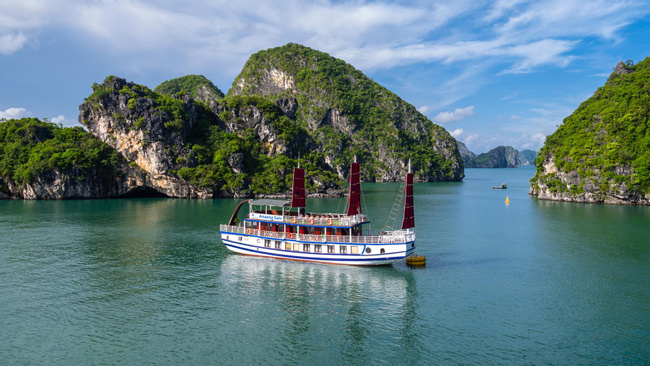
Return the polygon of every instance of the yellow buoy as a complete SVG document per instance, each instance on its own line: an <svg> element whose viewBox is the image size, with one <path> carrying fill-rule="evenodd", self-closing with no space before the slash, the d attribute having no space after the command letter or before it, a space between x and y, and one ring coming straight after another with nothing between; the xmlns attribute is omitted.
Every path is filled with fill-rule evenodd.
<svg viewBox="0 0 650 366"><path fill-rule="evenodd" d="M507 204L511 203L510 202L508 197L507 195L505 202Z"/></svg>
<svg viewBox="0 0 650 366"><path fill-rule="evenodd" d="M414 254L406 258L406 261L407 265L416 266L422 266L426 265L426 260L425 256Z"/></svg>

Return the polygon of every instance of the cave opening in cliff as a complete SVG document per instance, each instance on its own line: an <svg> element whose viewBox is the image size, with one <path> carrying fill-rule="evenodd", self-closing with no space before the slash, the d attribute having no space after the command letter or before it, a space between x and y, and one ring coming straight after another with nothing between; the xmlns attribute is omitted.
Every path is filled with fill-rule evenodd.
<svg viewBox="0 0 650 366"><path fill-rule="evenodd" d="M165 198L170 197L165 194L158 191L153 188L145 186L137 187L122 195L118 198Z"/></svg>

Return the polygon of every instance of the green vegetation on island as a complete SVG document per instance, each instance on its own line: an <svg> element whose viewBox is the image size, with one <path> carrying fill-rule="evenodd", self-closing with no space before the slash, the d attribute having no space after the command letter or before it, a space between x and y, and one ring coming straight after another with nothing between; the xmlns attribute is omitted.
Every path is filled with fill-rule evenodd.
<svg viewBox="0 0 650 366"><path fill-rule="evenodd" d="M217 99L225 97L224 96L223 92L209 80L202 75L189 75L166 81L154 88L154 92L161 94L171 95L180 93L189 95L191 98L196 99L202 97L201 89L207 90L207 93L211 93L213 98Z"/></svg>
<svg viewBox="0 0 650 366"><path fill-rule="evenodd" d="M6 189L7 185L21 185L32 182L35 178L53 172L59 172L68 173L74 170L78 180L86 179L85 173L92 170L100 170L104 175L113 176L121 173L116 167L121 160L119 153L80 127L64 128L58 125L33 118L24 118L0 121L0 180L6 184L0 184L0 189Z"/></svg>
<svg viewBox="0 0 650 366"><path fill-rule="evenodd" d="M553 194L581 195L586 192L601 197L614 195L623 196L642 196L650 192L650 57L634 65L630 60L626 64L620 63L604 85L597 90L594 95L580 105L546 141L536 160L537 173L531 180L531 192L538 193L543 187Z"/></svg>

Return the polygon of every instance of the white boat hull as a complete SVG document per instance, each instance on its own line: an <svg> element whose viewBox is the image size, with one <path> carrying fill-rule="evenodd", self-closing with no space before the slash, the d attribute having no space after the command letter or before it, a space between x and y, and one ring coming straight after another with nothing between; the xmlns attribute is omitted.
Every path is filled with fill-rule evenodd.
<svg viewBox="0 0 650 366"><path fill-rule="evenodd" d="M415 252L415 244L414 235L412 241L381 243L360 243L317 241L307 241L285 238L275 238L225 231L221 231L221 239L225 246L231 251L242 254L288 260L317 262L330 264L368 266L390 265L409 256ZM333 246L334 253L328 253L327 248ZM316 246L320 246L321 252L316 252ZM344 246L346 253L340 253ZM265 246L265 242L270 242L270 246ZM304 245L308 245L309 250L305 250Z"/></svg>

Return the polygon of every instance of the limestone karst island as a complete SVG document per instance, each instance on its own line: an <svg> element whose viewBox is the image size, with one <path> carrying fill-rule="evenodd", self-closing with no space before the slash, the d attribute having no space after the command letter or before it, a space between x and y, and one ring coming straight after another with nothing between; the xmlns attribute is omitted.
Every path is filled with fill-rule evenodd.
<svg viewBox="0 0 650 366"><path fill-rule="evenodd" d="M625 204L650 204L650 57L637 64L619 62L605 84L596 91L593 96L581 104L572 115L566 118L556 132L547 137L536 161L537 171L531 182L530 193L544 199L577 202Z"/></svg>
<svg viewBox="0 0 650 366"><path fill-rule="evenodd" d="M32 118L0 121L0 199L55 199L157 196L188 198L249 197L289 194L292 170L299 165L306 170L306 188L311 196L341 195L353 159L362 162L361 181L386 182L398 181L410 160L415 182L462 181L465 167L513 167L534 163L538 169L531 180L530 193L541 199L620 204L650 204L650 59L619 64L608 80L549 136L538 154L502 146L477 157L440 126L435 124L406 102L343 61L304 46L291 44L253 54L226 94L203 76L191 75L169 80L152 89L116 76L108 76L103 82L92 84L92 92L79 107L79 121L84 127L67 128Z"/></svg>

